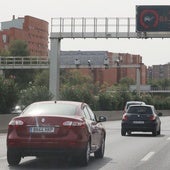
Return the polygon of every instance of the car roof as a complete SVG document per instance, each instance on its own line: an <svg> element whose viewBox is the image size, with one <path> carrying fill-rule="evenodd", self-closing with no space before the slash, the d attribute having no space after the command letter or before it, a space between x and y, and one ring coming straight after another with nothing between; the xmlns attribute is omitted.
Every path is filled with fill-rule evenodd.
<svg viewBox="0 0 170 170"><path fill-rule="evenodd" d="M140 101L127 101L126 104L135 103L144 103L146 102Z"/></svg>
<svg viewBox="0 0 170 170"><path fill-rule="evenodd" d="M47 103L52 104L53 103L58 104L56 103L63 104L61 103L65 104L63 103L67 104L78 105L82 105L83 103L83 102L73 101L69 101L59 100L56 100L52 101L42 101L31 103L34 104L43 104L44 103L49 104ZM85 104L86 103L84 103L84 104Z"/></svg>
<svg viewBox="0 0 170 170"><path fill-rule="evenodd" d="M154 108L154 105L150 105L146 104L148 105L130 105L129 108L132 107L150 107Z"/></svg>

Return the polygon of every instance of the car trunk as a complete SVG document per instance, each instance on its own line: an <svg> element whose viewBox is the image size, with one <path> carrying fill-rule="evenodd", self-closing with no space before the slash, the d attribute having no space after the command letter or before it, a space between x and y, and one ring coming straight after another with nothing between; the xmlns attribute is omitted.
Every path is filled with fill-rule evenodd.
<svg viewBox="0 0 170 170"><path fill-rule="evenodd" d="M37 116L35 117L20 117L20 121L21 120L25 123L21 126L16 126L16 132L18 137L26 138L30 140L39 139L44 140L55 139L55 140L67 138L71 138L73 139L78 137L78 134L82 136L81 133L85 130L85 126L83 121L79 118L81 117L74 118L70 116L69 117L55 116ZM71 122L77 122L78 125L76 126L72 126ZM79 125L78 123L79 121Z"/></svg>

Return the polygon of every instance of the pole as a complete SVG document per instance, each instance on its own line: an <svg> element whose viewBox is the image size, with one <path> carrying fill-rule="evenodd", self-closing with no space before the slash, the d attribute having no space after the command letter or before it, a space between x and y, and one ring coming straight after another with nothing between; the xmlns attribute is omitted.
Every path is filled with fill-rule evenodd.
<svg viewBox="0 0 170 170"><path fill-rule="evenodd" d="M49 87L50 91L53 95L53 99L56 100L60 99L59 98L59 86L60 82L59 84L60 78L60 42L61 40L57 38L49 38L51 39L51 43L50 60L50 70L49 83Z"/></svg>
<svg viewBox="0 0 170 170"><path fill-rule="evenodd" d="M137 94L140 95L140 68L137 68L137 73L136 84L137 82L136 86Z"/></svg>

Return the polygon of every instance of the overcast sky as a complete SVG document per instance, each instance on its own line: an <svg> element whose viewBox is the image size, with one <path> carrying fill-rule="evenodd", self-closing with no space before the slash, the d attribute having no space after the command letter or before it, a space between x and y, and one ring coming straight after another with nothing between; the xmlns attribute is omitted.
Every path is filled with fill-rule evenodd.
<svg viewBox="0 0 170 170"><path fill-rule="evenodd" d="M5 0L1 2L0 18L0 22L4 21L8 21L12 19L12 15L16 15L16 18L21 17L28 15L42 19L48 21L50 27L51 18L68 17L131 17L135 17L136 13L136 5L170 5L170 0ZM146 39L148 40L140 39L108 39L110 40L102 39L69 39L65 39L61 41L61 50L96 50L113 52L120 53L140 54L143 58L143 63L148 66L161 64L165 64L170 62L170 39Z"/></svg>

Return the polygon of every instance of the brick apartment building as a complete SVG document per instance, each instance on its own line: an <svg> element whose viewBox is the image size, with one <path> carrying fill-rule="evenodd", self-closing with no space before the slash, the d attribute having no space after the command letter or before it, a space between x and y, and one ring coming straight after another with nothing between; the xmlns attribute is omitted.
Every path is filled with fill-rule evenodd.
<svg viewBox="0 0 170 170"><path fill-rule="evenodd" d="M170 63L166 63L168 64L158 65L154 65L148 68L148 79L158 80L163 79L170 79Z"/></svg>
<svg viewBox="0 0 170 170"><path fill-rule="evenodd" d="M13 17L14 18L10 21L1 22L0 39L0 50L4 49L8 49L10 44L13 40L21 40L25 41L28 45L28 50L29 48L30 55L35 56L48 56L48 22L45 21L34 17L28 16L20 17L16 19L14 15Z"/></svg>
<svg viewBox="0 0 170 170"><path fill-rule="evenodd" d="M70 65L70 66L75 64L75 60L78 60L80 65L88 66L88 61L92 62L91 63L91 67L90 65L89 68L79 68L79 71L83 74L89 75L93 78L94 82L98 82L102 85L106 81L109 85L113 85L114 83L118 83L121 79L126 77L131 78L136 82L137 74L137 69L135 68L128 68L128 65L139 64L140 64L140 80L141 84L145 85L146 84L147 74L147 68L142 62L142 57L139 55L134 55L126 53L115 53L104 51L61 51L61 65ZM116 63L119 58L120 66L123 65L127 65L127 68L116 67ZM107 59L109 65L115 65L115 67L104 67L105 63L105 59ZM96 66L101 66L101 68L96 68Z"/></svg>

